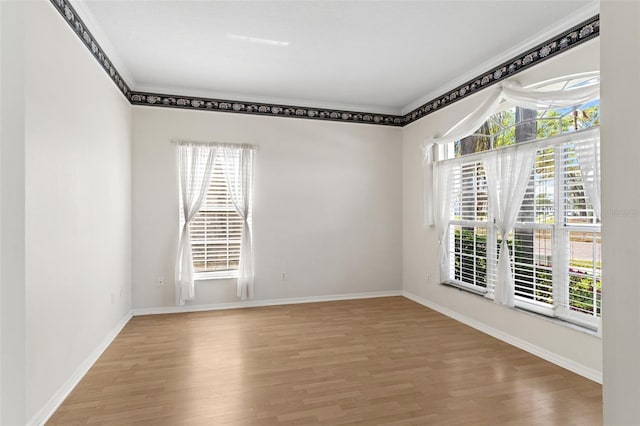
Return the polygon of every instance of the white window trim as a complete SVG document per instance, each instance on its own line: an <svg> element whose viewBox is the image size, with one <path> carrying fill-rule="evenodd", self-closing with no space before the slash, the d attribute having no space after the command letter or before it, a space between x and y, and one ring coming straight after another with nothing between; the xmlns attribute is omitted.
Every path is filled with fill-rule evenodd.
<svg viewBox="0 0 640 426"><path fill-rule="evenodd" d="M574 311L558 304L561 299L560 292L568 291L569 285L568 269L561 267L553 268L553 283L563 283L563 285L554 285L554 305L552 306L516 295L514 309L522 310L566 323L566 324L584 328L590 331L595 331L600 337L601 323L602 318ZM546 229L552 229L555 238L566 238L569 232L601 232L601 224L566 224L561 220L555 220L553 225L526 223L516 223L515 228ZM556 135L545 139L528 141L523 143L538 145L538 149L563 146L567 141L568 136L582 133L599 132L599 126L574 132ZM493 287L487 282L486 289L448 278L440 284L452 286L479 295L484 294L484 298L493 299ZM453 225L475 227L487 227L487 240L496 238L497 228L488 221L456 220L449 220L448 227ZM439 161L448 162L455 162L461 164L469 162L479 161L486 155L495 150L491 150ZM555 217L564 217L563 204L558 199L561 195L561 179L555 179L554 202L558 209L555 213ZM568 264L568 260L560 257L565 256L565 253L554 253L553 265L561 265ZM487 274L489 274L489 268L496 265L489 265L489 252L487 252ZM512 146L507 146L496 149L508 149ZM555 165L563 163L556 160ZM556 156L560 155L556 149Z"/></svg>
<svg viewBox="0 0 640 426"><path fill-rule="evenodd" d="M194 275L194 279L197 281L218 280L233 279L238 278L238 272L237 268L232 270L213 271L203 272L196 272Z"/></svg>
<svg viewBox="0 0 640 426"><path fill-rule="evenodd" d="M194 271L193 277L194 281L220 280L233 279L237 279L239 275L237 266L235 269L219 270ZM202 207L198 212L198 214L204 212L221 212L234 213L236 212L235 208L231 205L224 207L217 206L212 208L208 206L206 200L205 201ZM211 180L215 176L213 176L216 163L225 161L222 152L218 152L214 159L214 165L212 168L212 174L208 185L211 185ZM204 244L207 240L191 235L191 240L192 246L198 244ZM240 238L228 239L219 239L218 241L222 243L232 242L240 244L242 240L242 236L240 234ZM180 201L180 226L184 226L184 218L182 212L182 204ZM217 240L212 239L207 243L214 244ZM224 166L223 168L223 173L225 173ZM251 224L251 215L249 220ZM190 228L187 232L191 232ZM210 191L208 187L207 192Z"/></svg>

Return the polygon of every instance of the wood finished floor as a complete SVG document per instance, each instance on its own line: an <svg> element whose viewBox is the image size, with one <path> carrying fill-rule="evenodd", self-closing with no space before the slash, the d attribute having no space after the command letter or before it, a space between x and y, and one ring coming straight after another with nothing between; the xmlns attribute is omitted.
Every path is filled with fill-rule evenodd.
<svg viewBox="0 0 640 426"><path fill-rule="evenodd" d="M601 386L401 297L382 298L181 314L134 317L51 418L48 425L100 424L119 425L507 425L602 425Z"/></svg>

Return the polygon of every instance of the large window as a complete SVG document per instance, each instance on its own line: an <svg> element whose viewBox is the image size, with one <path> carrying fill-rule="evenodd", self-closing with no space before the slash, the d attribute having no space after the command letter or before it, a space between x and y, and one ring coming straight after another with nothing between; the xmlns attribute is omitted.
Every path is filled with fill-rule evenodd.
<svg viewBox="0 0 640 426"><path fill-rule="evenodd" d="M594 178L587 165L598 160L599 152L599 102L595 101L579 107L540 111L514 108L495 114L473 135L451 144L448 151L455 166L453 174L453 200L449 223L447 248L449 253L448 281L493 298L500 243L506 238L509 247L515 306L542 314L559 318L593 328L598 326L601 313L601 297L600 222L595 211L592 198L596 194L588 188ZM500 235L492 215L493 208L489 201L485 162L494 150L504 150L521 143L535 145L535 159L513 230L507 235Z"/></svg>

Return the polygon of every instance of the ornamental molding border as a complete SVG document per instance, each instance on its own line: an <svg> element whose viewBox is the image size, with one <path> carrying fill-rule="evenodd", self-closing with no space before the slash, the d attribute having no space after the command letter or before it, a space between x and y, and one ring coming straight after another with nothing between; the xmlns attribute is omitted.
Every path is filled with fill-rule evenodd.
<svg viewBox="0 0 640 426"><path fill-rule="evenodd" d="M599 36L600 24L600 19L598 14L578 24L550 39L514 57L447 92L412 110L404 116L404 124L409 124L423 117L501 81L537 64L567 51L587 41Z"/></svg>
<svg viewBox="0 0 640 426"><path fill-rule="evenodd" d="M121 92L132 105L138 105L206 111L212 111L256 115L368 124L402 127L420 119L447 106L548 59L558 55L599 36L600 18L596 15L535 46L445 93L402 115L387 114L267 103L178 95L172 95L131 90L127 83L68 0L49 0Z"/></svg>
<svg viewBox="0 0 640 426"><path fill-rule="evenodd" d="M131 95L130 100L131 104L136 105L164 107L208 111L217 111L256 115L284 117L331 121L398 126L405 126L404 116L396 115L321 108L264 103L248 102L188 96L180 96L134 91Z"/></svg>
<svg viewBox="0 0 640 426"><path fill-rule="evenodd" d="M89 51L125 97L130 100L130 95L131 91L126 82L107 55L68 0L49 0Z"/></svg>

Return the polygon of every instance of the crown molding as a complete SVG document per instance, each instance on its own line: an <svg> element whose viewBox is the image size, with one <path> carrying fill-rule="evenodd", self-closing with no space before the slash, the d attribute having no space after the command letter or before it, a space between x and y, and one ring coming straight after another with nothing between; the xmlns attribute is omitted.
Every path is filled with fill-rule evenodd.
<svg viewBox="0 0 640 426"><path fill-rule="evenodd" d="M78 16L83 22L95 41L100 41L99 45L105 54L109 56L114 66L118 71L121 76L130 88L136 88L137 84L132 74L124 62L118 54L115 48L106 34L87 5L86 0L69 0Z"/></svg>
<svg viewBox="0 0 640 426"><path fill-rule="evenodd" d="M493 85L549 59L567 51L599 36L600 24L600 17L596 15L529 49L496 66L491 68L451 90L427 102L404 115L404 124L409 124L421 118L475 93L485 88Z"/></svg>
<svg viewBox="0 0 640 426"><path fill-rule="evenodd" d="M401 109L376 105L353 104L330 102L325 102L312 99L282 97L272 96L262 96L245 93L229 92L209 90L200 90L196 88L188 88L177 86L159 86L153 85L139 84L131 87L135 92L158 93L178 93L185 97L195 97L217 99L240 99L245 103L275 104L286 105L303 105L308 108L335 110L360 111L366 111L369 113L386 115L403 115Z"/></svg>
<svg viewBox="0 0 640 426"><path fill-rule="evenodd" d="M418 108L424 105L468 81L474 80L483 75L497 64L511 61L520 54L563 33L569 28L578 25L599 14L599 2L596 1L578 11L563 21L550 26L524 41L474 67L468 71L455 77L455 78L415 100L402 108L400 114L405 115Z"/></svg>
<svg viewBox="0 0 640 426"><path fill-rule="evenodd" d="M326 109L310 107L274 104L270 103L259 103L209 98L173 95L132 91L130 101L134 105L152 106L207 111L214 111L268 116L311 119L315 120L398 126L404 126L404 118L398 115L384 114L344 110Z"/></svg>
<svg viewBox="0 0 640 426"><path fill-rule="evenodd" d="M69 0L50 0L50 2L56 9L85 46L116 85L122 94L128 99L130 95L130 88L113 63L87 27L82 19L70 3Z"/></svg>
<svg viewBox="0 0 640 426"><path fill-rule="evenodd" d="M151 90L147 91L132 90L124 77L88 28L83 18L91 24L93 30L100 34L104 43L108 45L113 57L122 70L126 69L90 12L81 0L74 0L74 4L83 12L78 13L69 0L49 0L131 104L138 105L268 116L311 119L315 120L371 124L402 127L490 86L548 59L556 56L599 36L600 20L597 14L541 42L550 32L558 30L558 26L549 28L539 35L484 64L465 76L480 68L486 70L470 78L461 77L455 81L465 81L453 89L435 97L403 114L357 111L358 107L343 109L339 108L302 106L274 103L270 101L254 102L243 100L223 99L199 96L165 94ZM597 2L581 11L572 17L572 22L596 10ZM500 58L509 56L509 60L504 60L497 66L493 66ZM538 42L533 48L514 51ZM128 77L128 81L133 84L129 71L123 71ZM417 105L419 100L408 106Z"/></svg>

